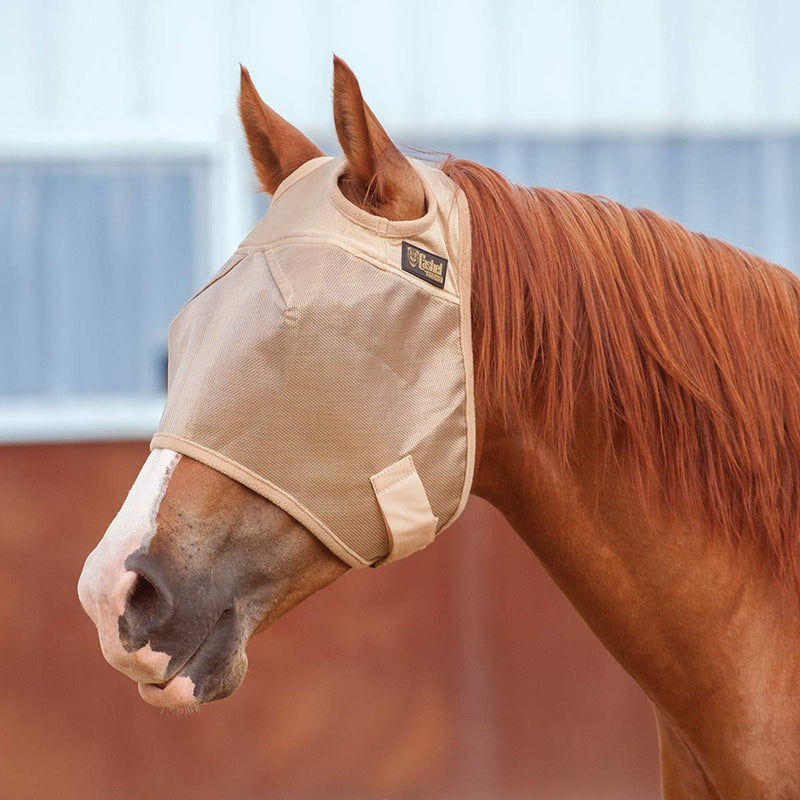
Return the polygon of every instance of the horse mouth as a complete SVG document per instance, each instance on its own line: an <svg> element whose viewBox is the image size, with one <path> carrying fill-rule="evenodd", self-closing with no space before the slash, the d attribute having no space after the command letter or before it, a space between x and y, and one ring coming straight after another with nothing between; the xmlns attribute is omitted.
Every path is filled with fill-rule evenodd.
<svg viewBox="0 0 800 800"><path fill-rule="evenodd" d="M223 613L217 623L192 655L172 677L161 683L138 682L139 694L143 700L152 706L177 710L193 710L203 704L227 697L237 689L243 680L247 667L247 658L240 643L235 622L235 615Z"/></svg>

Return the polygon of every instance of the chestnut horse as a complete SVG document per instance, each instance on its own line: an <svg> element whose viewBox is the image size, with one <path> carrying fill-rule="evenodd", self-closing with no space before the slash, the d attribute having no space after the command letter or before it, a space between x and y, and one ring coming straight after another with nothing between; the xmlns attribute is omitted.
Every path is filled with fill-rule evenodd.
<svg viewBox="0 0 800 800"><path fill-rule="evenodd" d="M607 648L649 695L656 710L665 798L800 798L800 630L797 545L800 495L800 282L781 268L644 210L629 210L609 200L556 190L516 187L483 165L449 159L440 167L466 194L472 219L473 307L477 448L473 490L503 513ZM228 696L244 678L247 640L304 599L341 576L348 568L292 517L262 497L210 468L165 449L150 455L122 509L84 568L79 588L82 603L98 627L104 654L112 664L138 682L142 698L155 705L184 708ZM347 165L340 189L352 203L389 220L414 220L426 212L420 176L389 138L363 99L356 78L342 60L334 59L334 118ZM239 111L263 191L271 194L286 176L322 152L263 102L243 69Z"/></svg>

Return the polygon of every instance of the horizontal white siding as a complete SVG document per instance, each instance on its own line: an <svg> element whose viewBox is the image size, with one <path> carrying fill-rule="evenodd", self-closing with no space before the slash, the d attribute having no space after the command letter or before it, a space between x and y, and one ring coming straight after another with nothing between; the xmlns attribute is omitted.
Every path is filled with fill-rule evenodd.
<svg viewBox="0 0 800 800"><path fill-rule="evenodd" d="M345 58L358 74L366 97L395 139L407 145L448 151L492 165L520 182L605 194L630 205L645 205L800 271L800 46L800 4L795 0L415 0L402 2L219 0L30 0L0 3L0 335L0 440L144 435L155 427L163 385L167 322L181 302L232 250L264 207L248 165L235 112L239 61L249 66L266 101L334 153L330 89L333 51Z"/></svg>
<svg viewBox="0 0 800 800"><path fill-rule="evenodd" d="M599 129L667 131L772 130L800 127L800 50L795 42L800 25L800 4L793 0L462 0L409 0L405 2L210 0L32 0L0 3L0 97L4 98L0 139L45 126L75 129L120 128L145 121L179 127L214 139L221 119L233 117L239 60L249 66L266 99L291 120L315 132L330 130L331 52L338 52L357 72L369 101L392 130L431 133L581 131Z"/></svg>

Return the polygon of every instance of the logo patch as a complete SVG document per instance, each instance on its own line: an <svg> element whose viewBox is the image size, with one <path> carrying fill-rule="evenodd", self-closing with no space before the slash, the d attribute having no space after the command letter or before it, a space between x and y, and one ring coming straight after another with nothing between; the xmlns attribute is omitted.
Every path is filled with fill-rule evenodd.
<svg viewBox="0 0 800 800"><path fill-rule="evenodd" d="M448 261L441 257L403 241L402 246L402 258L401 265L403 270L414 275L439 288L444 288Z"/></svg>

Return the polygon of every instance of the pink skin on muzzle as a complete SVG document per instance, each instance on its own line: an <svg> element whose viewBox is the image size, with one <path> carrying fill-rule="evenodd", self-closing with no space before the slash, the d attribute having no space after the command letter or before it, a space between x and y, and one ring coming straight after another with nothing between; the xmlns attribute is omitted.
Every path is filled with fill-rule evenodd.
<svg viewBox="0 0 800 800"><path fill-rule="evenodd" d="M97 627L103 655L111 665L139 683L140 696L151 705L174 708L190 707L196 703L193 681L187 676L176 676L163 686L153 685L164 683L170 659L167 653L153 651L149 643L131 653L123 647L119 633L119 621L138 579L138 574L125 568L125 561L132 553L147 546L155 535L158 512L172 474L181 457L172 450L156 449L151 452L121 508L100 542L87 559L79 580L78 591L81 604Z"/></svg>

